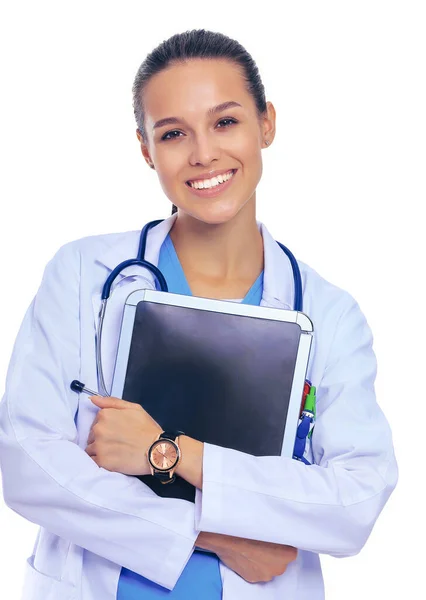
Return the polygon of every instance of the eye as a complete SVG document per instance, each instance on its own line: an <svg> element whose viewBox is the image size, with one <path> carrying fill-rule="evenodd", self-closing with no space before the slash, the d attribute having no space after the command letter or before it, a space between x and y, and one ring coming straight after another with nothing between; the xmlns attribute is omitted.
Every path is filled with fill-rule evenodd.
<svg viewBox="0 0 426 600"><path fill-rule="evenodd" d="M165 141L178 138L182 132L178 130L175 130L167 132L160 139ZM226 123L224 124L226 125L219 127L222 128L226 128L233 124L239 123L236 119L232 118L224 118L219 121L217 125L221 123ZM179 134L177 135L170 135L172 134ZM227 122L230 124L226 124Z"/></svg>
<svg viewBox="0 0 426 600"><path fill-rule="evenodd" d="M235 119L231 118L224 118L219 121L218 124L219 126L219 123L228 122L231 124L237 123L237 121ZM225 125L224 127L229 127L229 125Z"/></svg>
<svg viewBox="0 0 426 600"><path fill-rule="evenodd" d="M175 130L173 131L168 132L161 137L161 140L167 140L176 138L179 136L166 137L173 133L182 133L179 131Z"/></svg>

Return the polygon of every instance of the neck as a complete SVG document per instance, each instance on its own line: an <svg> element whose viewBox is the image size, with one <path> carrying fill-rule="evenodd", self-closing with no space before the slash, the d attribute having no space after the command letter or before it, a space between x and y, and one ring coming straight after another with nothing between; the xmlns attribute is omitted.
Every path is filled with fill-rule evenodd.
<svg viewBox="0 0 426 600"><path fill-rule="evenodd" d="M254 281L263 269L263 239L257 225L255 213L255 203L249 203L230 221L225 223L211 225L200 221L183 212L179 214L171 231L170 235L185 273L189 276L196 276L201 275L206 278L218 281L244 280Z"/></svg>

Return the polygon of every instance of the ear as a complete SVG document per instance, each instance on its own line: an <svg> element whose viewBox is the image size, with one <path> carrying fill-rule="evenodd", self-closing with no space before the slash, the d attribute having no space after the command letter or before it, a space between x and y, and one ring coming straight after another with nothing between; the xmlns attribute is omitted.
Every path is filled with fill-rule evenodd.
<svg viewBox="0 0 426 600"><path fill-rule="evenodd" d="M147 163L151 168L155 169L153 162L151 158L149 150L147 144L145 144L143 140L142 135L139 129L137 129L136 132L137 137L141 147L141 151L144 158Z"/></svg>
<svg viewBox="0 0 426 600"><path fill-rule="evenodd" d="M268 146L270 146L275 136L276 126L276 112L272 102L268 101L266 104L267 109L265 114L261 116L262 139L262 144L266 139L269 143Z"/></svg>

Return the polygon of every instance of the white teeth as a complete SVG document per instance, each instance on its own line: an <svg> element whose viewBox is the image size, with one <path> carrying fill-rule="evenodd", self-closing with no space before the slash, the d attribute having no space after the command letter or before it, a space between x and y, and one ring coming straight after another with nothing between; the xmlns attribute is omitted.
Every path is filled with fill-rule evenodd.
<svg viewBox="0 0 426 600"><path fill-rule="evenodd" d="M229 171L231 172L221 175L219 175L208 180L196 181L189 182L190 186L196 189L204 189L208 188L215 187L220 184L227 181L234 175L234 171Z"/></svg>

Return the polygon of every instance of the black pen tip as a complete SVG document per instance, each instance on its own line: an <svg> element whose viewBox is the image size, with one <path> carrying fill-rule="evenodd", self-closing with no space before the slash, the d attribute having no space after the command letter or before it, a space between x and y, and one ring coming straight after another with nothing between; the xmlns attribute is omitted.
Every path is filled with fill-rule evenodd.
<svg viewBox="0 0 426 600"><path fill-rule="evenodd" d="M70 385L71 390L72 390L79 393L83 392L84 384L77 380L73 380Z"/></svg>

